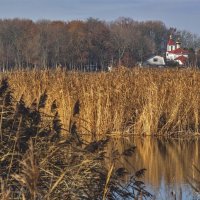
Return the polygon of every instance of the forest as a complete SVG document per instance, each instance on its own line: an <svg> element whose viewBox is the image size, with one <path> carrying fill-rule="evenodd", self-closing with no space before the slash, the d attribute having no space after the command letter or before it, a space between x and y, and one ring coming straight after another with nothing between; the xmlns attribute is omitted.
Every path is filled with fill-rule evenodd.
<svg viewBox="0 0 200 200"><path fill-rule="evenodd" d="M166 46L170 33L176 38L180 37L183 46L189 50L189 61L188 65L193 66L200 66L200 37L188 31L167 27L162 21L147 21L141 22L128 18L121 17L116 20L111 22L107 22L92 18L83 21L79 20L67 21L56 21L44 20L34 21L26 19L0 19L0 62L1 70L7 70L15 68L20 68L47 67L52 68L58 66L65 67L70 70L94 71L105 70L109 64L114 66L121 65L129 67L135 66L137 62L141 62L153 54L164 55L166 50Z"/></svg>

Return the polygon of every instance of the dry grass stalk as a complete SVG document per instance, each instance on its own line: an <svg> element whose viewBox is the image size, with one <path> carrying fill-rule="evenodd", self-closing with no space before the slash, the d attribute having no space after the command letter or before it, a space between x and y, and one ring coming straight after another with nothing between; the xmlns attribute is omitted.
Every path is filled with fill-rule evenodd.
<svg viewBox="0 0 200 200"><path fill-rule="evenodd" d="M81 110L77 123L77 128L83 133L93 132L100 134L119 132L130 132L136 134L142 134L146 135L159 134L180 133L184 132L191 133L199 133L200 123L199 124L200 116L199 110L200 100L200 84L199 82L200 74L199 70L189 69L127 69L123 68L109 73L102 72L96 73L90 73L68 72L59 68L54 70L36 70L8 72L5 74L1 74L1 76L8 76L10 83L14 89L14 95L18 100L22 94L26 94L24 98L25 102L29 105L33 104L33 99L39 100L40 97L46 89L49 97L44 108L42 108L45 113L50 113L52 103L55 99L59 107L58 112L62 123L65 129L68 129L73 113L73 106L79 99Z"/></svg>
<svg viewBox="0 0 200 200"><path fill-rule="evenodd" d="M19 182L21 186L26 188L29 191L30 195L30 200L36 200L38 190L37 187L39 179L39 167L36 160L34 153L33 141L31 140L30 139L29 145L29 149L26 153L23 159L20 163L22 169L21 170L20 174L13 174L12 177Z"/></svg>
<svg viewBox="0 0 200 200"><path fill-rule="evenodd" d="M108 186L113 172L114 166L114 164L112 164L109 170L107 175L106 182L103 195L103 200L106 200L109 187L110 186Z"/></svg>
<svg viewBox="0 0 200 200"><path fill-rule="evenodd" d="M61 132L63 129L60 120L57 106L51 104L51 113L46 115L43 111L45 110L47 99L46 92L42 93L38 99L32 103L30 107L22 100L26 97L21 97L19 101L15 101L7 84L6 88L2 82L0 89L0 106L3 106L6 112L3 116L2 127L2 140L0 140L0 178L5 181L6 185L2 190L0 194L3 197L13 199L29 199L33 200L40 199L83 199L87 200L94 199L102 199L103 195L113 199L117 193L121 197L126 195L135 197L135 194L130 194L125 187L122 188L117 175L111 176L112 172L117 169L111 169L109 175L105 163L105 147L109 140L108 138L92 141L84 141L81 137L80 133L75 123L78 123L80 112L80 104L76 102L71 113L72 126L69 127L70 131L68 137L62 137ZM135 178L129 180L132 185L133 190L137 189L139 191L144 189L136 185ZM148 192L143 196L151 197ZM107 192L104 194L105 187ZM4 106L3 102L6 102Z"/></svg>
<svg viewBox="0 0 200 200"><path fill-rule="evenodd" d="M2 179L1 177L0 179L0 199L3 200L9 200L10 198L10 190L6 188L5 183Z"/></svg>

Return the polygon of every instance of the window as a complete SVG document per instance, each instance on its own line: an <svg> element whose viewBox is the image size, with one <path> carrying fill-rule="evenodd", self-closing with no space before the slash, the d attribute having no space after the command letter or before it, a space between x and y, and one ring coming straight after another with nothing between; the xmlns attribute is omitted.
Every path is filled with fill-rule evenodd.
<svg viewBox="0 0 200 200"><path fill-rule="evenodd" d="M156 62L158 61L158 58L153 58L153 61Z"/></svg>

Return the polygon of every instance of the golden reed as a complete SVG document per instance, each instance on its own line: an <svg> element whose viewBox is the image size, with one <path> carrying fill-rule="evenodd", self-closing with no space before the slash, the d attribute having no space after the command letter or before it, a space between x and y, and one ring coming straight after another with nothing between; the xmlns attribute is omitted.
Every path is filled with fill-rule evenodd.
<svg viewBox="0 0 200 200"><path fill-rule="evenodd" d="M68 72L59 68L54 70L31 70L7 72L2 73L1 77L7 76L15 97L18 101L23 93L25 101L29 106L36 99L38 100L42 93L47 89L48 99L44 112L49 113L52 102L56 99L59 107L59 114L65 129L68 129L72 115L74 103L78 100L80 101L80 113L76 119L78 127L84 134L90 132L100 134L119 133L130 133L146 135L165 134L199 133L200 125L200 71L192 69L141 69L137 68L129 69L120 66L111 72L85 73L81 72Z"/></svg>

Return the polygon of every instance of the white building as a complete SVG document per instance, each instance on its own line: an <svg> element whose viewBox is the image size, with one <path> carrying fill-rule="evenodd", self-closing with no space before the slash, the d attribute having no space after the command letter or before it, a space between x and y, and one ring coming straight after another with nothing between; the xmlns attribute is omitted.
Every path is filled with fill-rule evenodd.
<svg viewBox="0 0 200 200"><path fill-rule="evenodd" d="M144 62L145 65L156 66L161 66L159 67L165 66L165 62L163 57L161 56L155 55L157 56L153 56L146 60L145 64Z"/></svg>
<svg viewBox="0 0 200 200"><path fill-rule="evenodd" d="M185 50L181 48L181 43L179 39L176 43L173 40L171 35L170 34L170 38L167 44L166 59L168 61L174 61L178 63L180 64L178 65L182 65L186 64L186 63L188 59L188 51Z"/></svg>

